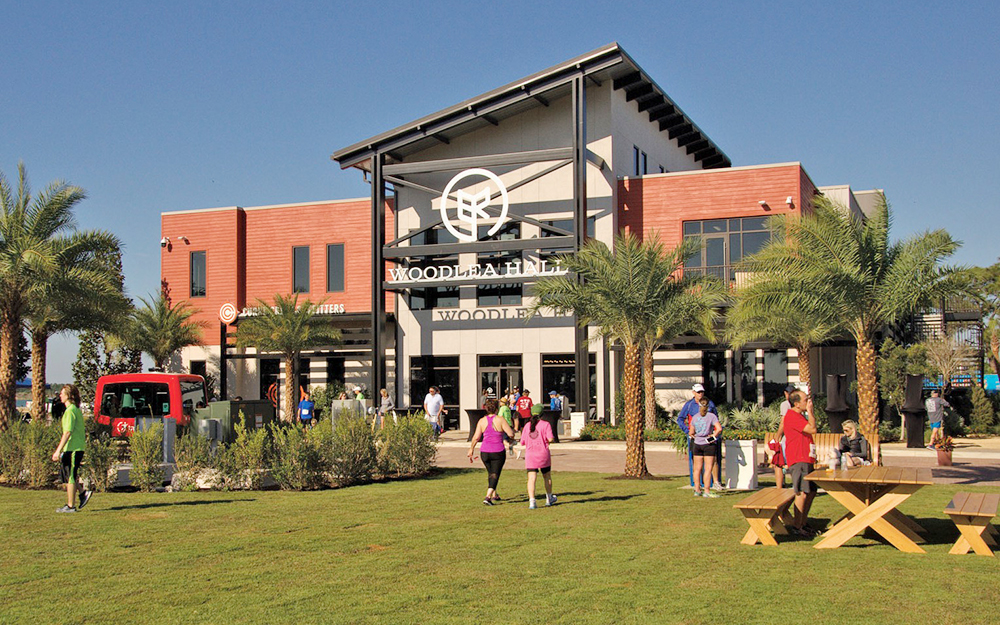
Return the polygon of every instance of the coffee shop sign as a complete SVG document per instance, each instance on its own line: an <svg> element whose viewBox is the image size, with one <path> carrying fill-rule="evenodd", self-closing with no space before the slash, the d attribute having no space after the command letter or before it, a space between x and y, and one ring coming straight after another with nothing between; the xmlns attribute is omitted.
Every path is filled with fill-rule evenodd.
<svg viewBox="0 0 1000 625"><path fill-rule="evenodd" d="M472 281L499 278L521 279L548 276L564 275L568 272L561 267L558 261L550 262L546 260L534 261L513 260L497 266L490 264L468 264L432 265L421 267L390 268L390 283L414 283L436 281Z"/></svg>

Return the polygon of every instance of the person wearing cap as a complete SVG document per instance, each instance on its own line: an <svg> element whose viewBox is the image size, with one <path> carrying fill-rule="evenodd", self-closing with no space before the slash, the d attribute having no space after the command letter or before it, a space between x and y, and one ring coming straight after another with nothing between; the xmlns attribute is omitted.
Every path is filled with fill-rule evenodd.
<svg viewBox="0 0 1000 625"><path fill-rule="evenodd" d="M562 406L563 406L561 397L559 395L554 389L549 392L550 402L550 410L562 412Z"/></svg>
<svg viewBox="0 0 1000 625"><path fill-rule="evenodd" d="M781 416L785 415L790 408L791 410L790 395L798 389L792 384L788 384L784 390L784 395L785 399L780 405L779 412Z"/></svg>
<svg viewBox="0 0 1000 625"><path fill-rule="evenodd" d="M515 408L518 415L518 420L516 423L515 431L520 431L522 423L525 423L530 420L533 403L528 389L524 389L521 393L515 404Z"/></svg>
<svg viewBox="0 0 1000 625"><path fill-rule="evenodd" d="M705 387L700 383L695 383L692 387L692 398L685 403L678 414L676 422L680 429L686 436L690 436L690 423L693 418L700 414L700 401L705 395ZM694 486L693 459L693 449L689 443L688 449L689 469L689 474L691 477L691 485ZM718 414L717 409L713 401L709 400L707 411ZM708 489L708 484L703 486Z"/></svg>

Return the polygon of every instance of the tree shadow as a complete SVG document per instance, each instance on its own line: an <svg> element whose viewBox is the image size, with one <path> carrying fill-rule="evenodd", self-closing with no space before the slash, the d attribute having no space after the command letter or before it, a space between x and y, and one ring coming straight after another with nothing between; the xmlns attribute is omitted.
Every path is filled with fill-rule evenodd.
<svg viewBox="0 0 1000 625"><path fill-rule="evenodd" d="M974 465L970 463L955 463L949 467L932 467L932 474L934 478L947 480L951 483L958 484L980 484L984 482L1000 482L1000 466L994 466Z"/></svg>
<svg viewBox="0 0 1000 625"><path fill-rule="evenodd" d="M129 505L121 506L117 506L95 510L95 512L99 512L145 509L165 507L186 506L192 506L218 504L252 502L256 499L240 499L224 500L216 499L214 500L187 501L171 502L159 502Z"/></svg>

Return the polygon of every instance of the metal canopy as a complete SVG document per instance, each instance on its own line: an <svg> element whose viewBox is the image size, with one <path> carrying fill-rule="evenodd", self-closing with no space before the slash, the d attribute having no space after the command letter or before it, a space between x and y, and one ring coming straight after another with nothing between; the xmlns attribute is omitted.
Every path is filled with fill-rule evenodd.
<svg viewBox="0 0 1000 625"><path fill-rule="evenodd" d="M648 112L651 122L660 121L660 131L670 131L669 139L675 139L680 135L674 131L680 125L685 132L696 132L698 140L706 140L715 151L710 156L721 155L722 159L711 159L712 165L707 165L708 157L701 162L702 167L730 167L731 161L666 94L627 53L617 42L605 46L437 112L337 151L331 156L342 168L355 167L370 171L371 157L377 152L386 155L386 174L391 174L390 168L410 155L442 143L447 144L458 136L491 125L497 126L503 120L533 108L547 106L555 99L571 95L571 83L574 78L582 75L598 86L611 79L613 89L626 89L626 101L635 102L639 112Z"/></svg>

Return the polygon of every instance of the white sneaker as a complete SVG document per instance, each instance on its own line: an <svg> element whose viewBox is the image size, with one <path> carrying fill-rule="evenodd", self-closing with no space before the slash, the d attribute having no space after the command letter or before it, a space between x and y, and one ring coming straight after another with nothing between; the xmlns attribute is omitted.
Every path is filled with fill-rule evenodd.
<svg viewBox="0 0 1000 625"><path fill-rule="evenodd" d="M546 506L550 506L554 505L557 501L557 496L553 494L551 495L547 495L546 498Z"/></svg>
<svg viewBox="0 0 1000 625"><path fill-rule="evenodd" d="M529 502L529 509L535 509L537 508L536 501L533 497Z"/></svg>

